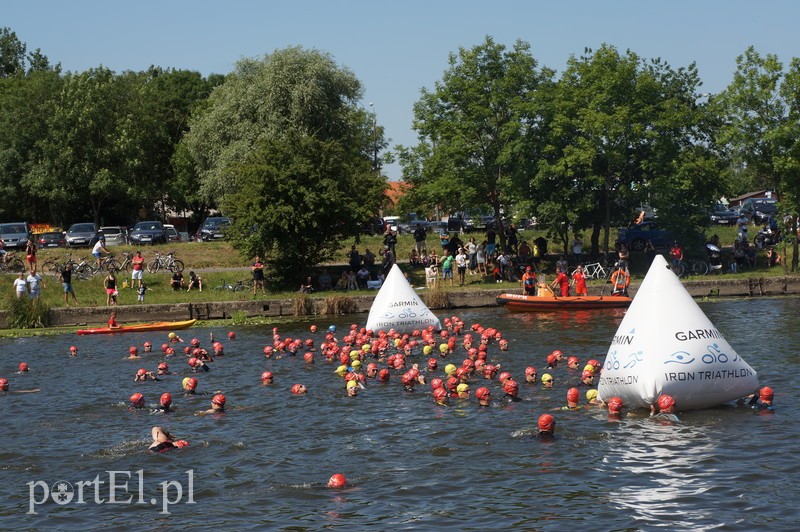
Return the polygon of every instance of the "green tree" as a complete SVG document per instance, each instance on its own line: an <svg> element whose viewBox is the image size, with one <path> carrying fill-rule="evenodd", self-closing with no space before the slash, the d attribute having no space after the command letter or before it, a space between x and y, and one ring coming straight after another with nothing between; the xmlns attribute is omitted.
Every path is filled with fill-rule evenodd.
<svg viewBox="0 0 800 532"><path fill-rule="evenodd" d="M15 32L11 31L7 26L0 29L0 78L4 78L25 73L26 44L19 40Z"/></svg>
<svg viewBox="0 0 800 532"><path fill-rule="evenodd" d="M378 210L386 183L372 168L374 135L381 135L381 129L374 126L370 115L356 105L362 96L361 84L350 71L337 65L328 54L292 46L259 59L244 59L192 117L184 142L196 165L204 193L233 219L233 242L245 257L262 253L279 281L295 280L303 268L326 260L344 237L357 235L361 224ZM377 145L383 145L383 138L377 138Z"/></svg>
<svg viewBox="0 0 800 532"><path fill-rule="evenodd" d="M537 159L536 149L541 123L530 100L539 86L552 77L552 72L547 69L539 69L526 43L518 40L510 51L487 36L483 43L470 49L461 48L449 57L447 70L431 92L423 88L420 100L414 106L414 129L418 132L420 143L414 147L397 147L405 181L413 185L407 201L432 209L438 207L448 212L472 208L490 208L499 222L505 208L513 205L525 190L523 184L531 169L531 163Z"/></svg>

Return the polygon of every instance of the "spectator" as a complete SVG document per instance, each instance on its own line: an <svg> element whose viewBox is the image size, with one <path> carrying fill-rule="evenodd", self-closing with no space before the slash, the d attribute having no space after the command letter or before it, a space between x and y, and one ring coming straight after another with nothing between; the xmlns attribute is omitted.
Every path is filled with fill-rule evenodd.
<svg viewBox="0 0 800 532"><path fill-rule="evenodd" d="M328 290L332 289L333 285L333 280L331 274L324 268L318 278L318 283L320 290Z"/></svg>
<svg viewBox="0 0 800 532"><path fill-rule="evenodd" d="M735 273L744 269L746 265L746 260L744 247L741 241L737 240L733 244L732 253L733 261L731 264L731 270Z"/></svg>
<svg viewBox="0 0 800 532"><path fill-rule="evenodd" d="M572 254L574 259L576 263L582 263L583 248L583 243L580 235L576 233L571 244Z"/></svg>
<svg viewBox="0 0 800 532"><path fill-rule="evenodd" d="M136 250L134 257L131 259L132 265L131 288L133 288L134 281L138 281L137 288L142 284L143 273L144 259L142 256L141 251Z"/></svg>
<svg viewBox="0 0 800 532"><path fill-rule="evenodd" d="M531 249L527 241L522 240L518 247L518 253L519 259L524 265L528 265L532 263Z"/></svg>
<svg viewBox="0 0 800 532"><path fill-rule="evenodd" d="M418 252L416 248L412 248L409 255L409 265L414 268L420 266L421 264L420 258Z"/></svg>
<svg viewBox="0 0 800 532"><path fill-rule="evenodd" d="M360 267L362 261L361 256L357 250L355 245L352 245L350 251L348 255L349 263L350 268L354 271L358 271Z"/></svg>
<svg viewBox="0 0 800 532"><path fill-rule="evenodd" d="M491 226L487 228L486 235L486 249L487 261L493 258L495 253L496 247L496 239L497 235L493 227Z"/></svg>
<svg viewBox="0 0 800 532"><path fill-rule="evenodd" d="M193 289L197 289L202 293L202 278L196 275L195 271L189 271L189 281L187 291L191 291ZM254 285L255 288L255 282Z"/></svg>
<svg viewBox="0 0 800 532"><path fill-rule="evenodd" d="M388 275L392 267L395 263L395 256L391 249L388 245L384 250L382 265L381 269L384 276Z"/></svg>
<svg viewBox="0 0 800 532"><path fill-rule="evenodd" d="M106 255L110 253L105 247L105 239L101 236L94 245L92 251L92 255L96 258L97 268L99 271L101 264L103 255Z"/></svg>
<svg viewBox="0 0 800 532"><path fill-rule="evenodd" d="M454 257L450 254L449 250L445 250L445 255L442 262L443 287L446 283L449 278L450 286L453 286L453 269Z"/></svg>
<svg viewBox="0 0 800 532"><path fill-rule="evenodd" d="M340 277L337 281L335 287L338 290L348 290L348 284L349 280L347 270L342 270Z"/></svg>
<svg viewBox="0 0 800 532"><path fill-rule="evenodd" d="M184 277L180 271L175 271L171 278L170 284L173 290L174 291L178 291L183 289L184 283Z"/></svg>
<svg viewBox="0 0 800 532"><path fill-rule="evenodd" d="M465 253L464 248L459 248L458 253L455 257L455 261L459 282L459 286L463 286L465 283L465 277L467 266L467 256Z"/></svg>
<svg viewBox="0 0 800 532"><path fill-rule="evenodd" d="M476 275L477 263L476 257L477 249L477 245L474 237L470 237L470 238L465 247L467 256L469 275Z"/></svg>
<svg viewBox="0 0 800 532"><path fill-rule="evenodd" d="M476 253L476 259L477 271L478 275L486 276L488 275L487 266L487 253L486 249L487 243L488 242L484 241L477 246Z"/></svg>
<svg viewBox="0 0 800 532"><path fill-rule="evenodd" d="M680 264L684 257L683 250L679 243L675 240L670 250L671 264L673 271L680 271Z"/></svg>
<svg viewBox="0 0 800 532"><path fill-rule="evenodd" d="M349 290L357 290L358 286L356 278L356 274L353 270L349 270L346 272L346 277L347 283L346 288Z"/></svg>
<svg viewBox="0 0 800 532"><path fill-rule="evenodd" d="M251 268L253 279L253 294L254 296L260 287L263 293L265 293L264 266L260 258L260 256L256 256L253 264ZM191 290L191 283L190 288Z"/></svg>
<svg viewBox="0 0 800 532"><path fill-rule="evenodd" d="M777 251L774 246L767 248L766 254L767 262L768 267L773 267L781 264L782 257Z"/></svg>
<svg viewBox="0 0 800 532"><path fill-rule="evenodd" d="M33 237L30 237L27 242L26 247L26 262L27 262L29 271L33 274L35 274L37 267L37 261L36 257L37 247Z"/></svg>
<svg viewBox="0 0 800 532"><path fill-rule="evenodd" d="M20 299L25 296L28 292L28 285L26 281L24 273L20 272L17 279L16 278L13 284L15 290L16 298Z"/></svg>
<svg viewBox="0 0 800 532"><path fill-rule="evenodd" d="M751 268L755 268L757 260L756 248L753 243L748 244L744 244L744 241L742 244L744 247L744 252L747 266Z"/></svg>
<svg viewBox="0 0 800 532"><path fill-rule="evenodd" d="M628 246L625 242L620 242L618 252L618 262L622 264L620 265L626 269L629 269L630 254Z"/></svg>
<svg viewBox="0 0 800 532"><path fill-rule="evenodd" d="M430 265L425 268L426 280L426 288L435 288L438 276L438 269L436 265Z"/></svg>
<svg viewBox="0 0 800 532"><path fill-rule="evenodd" d="M363 264L367 266L368 269L375 265L375 255L368 249L366 249L364 255L362 259L363 260Z"/></svg>
<svg viewBox="0 0 800 532"><path fill-rule="evenodd" d="M424 253L426 248L426 238L427 236L425 228L421 226L417 226L413 233L413 237L415 242L415 249L419 255L420 254Z"/></svg>
<svg viewBox="0 0 800 532"><path fill-rule="evenodd" d="M397 241L397 233L387 228L385 233L383 242L385 246L389 248L394 256L396 256L396 251L395 249Z"/></svg>
<svg viewBox="0 0 800 532"><path fill-rule="evenodd" d="M137 302L140 303L144 303L144 298L145 294L148 289L145 282L143 280L139 286L138 285L137 292ZM201 290L202 292L202 287Z"/></svg>
<svg viewBox="0 0 800 532"><path fill-rule="evenodd" d="M367 289L380 289L385 278L383 274L372 274L367 282Z"/></svg>
<svg viewBox="0 0 800 532"><path fill-rule="evenodd" d="M60 274L64 295L66 305L69 306L69 301L68 299L70 294L72 295L73 301L76 305L78 304L74 290L72 286L71 280L72 276L72 265L68 262L64 267Z"/></svg>
<svg viewBox="0 0 800 532"><path fill-rule="evenodd" d="M313 282L312 284L312 279L309 275L301 285L299 291L302 293L313 293L314 291Z"/></svg>
<svg viewBox="0 0 800 532"><path fill-rule="evenodd" d="M747 216L744 212L740 212L739 218L737 220L738 236L738 240L743 243L747 242L749 220Z"/></svg>
<svg viewBox="0 0 800 532"><path fill-rule="evenodd" d="M568 271L569 265L568 267L568 262L565 256L561 255L555 265L557 270L559 270L562 272L566 273Z"/></svg>
<svg viewBox="0 0 800 532"><path fill-rule="evenodd" d="M518 236L517 230L513 222L505 229L506 238L507 252L513 254L517 254Z"/></svg>
<svg viewBox="0 0 800 532"><path fill-rule="evenodd" d="M370 278L370 273L366 266L367 265L362 265L356 274L356 278L358 283L359 288L363 289L367 287L367 282Z"/></svg>
<svg viewBox="0 0 800 532"><path fill-rule="evenodd" d="M116 283L116 278L113 269L108 272L108 273L104 280L104 288L105 288L107 297L106 304L108 306L117 304L117 297L118 293Z"/></svg>

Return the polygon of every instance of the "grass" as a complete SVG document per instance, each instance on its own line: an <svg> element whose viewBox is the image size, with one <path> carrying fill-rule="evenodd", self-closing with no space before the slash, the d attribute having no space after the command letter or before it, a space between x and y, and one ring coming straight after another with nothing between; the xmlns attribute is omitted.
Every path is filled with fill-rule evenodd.
<svg viewBox="0 0 800 532"><path fill-rule="evenodd" d="M124 259L122 252L140 249L147 261L152 260L156 251L166 253L173 250L186 266L185 278L188 278L188 270L217 269L221 271L202 271L204 292L172 292L169 283L170 273L144 274L149 289L145 297L146 304L168 304L192 302L210 302L261 299L295 299L298 295L294 289L274 290L255 296L249 291L213 290L226 281L234 285L237 281L250 279L249 270L229 270L250 265L226 242L178 243L137 248L129 246L116 246L110 249L118 259ZM106 297L101 274L86 281L74 280L73 284L80 306L105 306ZM320 292L309 297L331 298L327 305L329 312L338 314L347 303L346 298L362 295L375 295L374 289L343 292ZM52 308L64 307L64 300L60 280L47 276L42 291L42 302ZM473 276L467 276L467 284L463 287L448 288L447 291L465 291L502 288L515 291L519 284L507 282L499 284ZM757 269L734 274L726 273L720 277L727 279L786 275L785 267L767 268L761 252ZM90 256L89 249L69 250L60 248L40 250L37 256L40 264L52 259L63 260L70 251L75 258ZM123 282L131 279L128 274L118 276L120 305L135 305L137 301L136 290L124 287ZM411 235L401 234L396 247L398 259L402 266L406 262L414 243ZM631 269L634 280L641 278L650 265L642 253L632 253ZM365 236L358 239L357 249L362 252L367 248L376 254L382 247L382 236ZM729 247L736 237L736 229L732 227L712 227L708 235L715 233L719 235L723 247ZM549 248L551 255L542 263L548 278L552 280L554 265L558 252L556 243L551 242ZM416 287L425 287L424 269L411 269L409 273L412 285ZM345 242L333 262L345 264L350 247L354 242ZM541 231L523 231L520 238L530 241L539 236L547 236ZM438 237L430 234L427 242L430 249L439 249ZM334 279L338 279L342 266L328 265L328 269ZM0 280L10 289L14 275L0 275ZM307 310L308 303L297 300L298 315ZM604 281L590 281L590 286L603 287ZM484 238L482 233L473 233L477 240ZM440 299L447 297L445 293L431 296ZM584 234L584 245L588 248L588 236ZM315 274L321 268L312 268L309 273ZM786 252L791 256L791 246L786 246ZM710 279L713 277L703 276L694 279ZM779 252L784 253L783 244ZM616 236L612 230L611 239ZM3 308L9 308L4 302Z"/></svg>

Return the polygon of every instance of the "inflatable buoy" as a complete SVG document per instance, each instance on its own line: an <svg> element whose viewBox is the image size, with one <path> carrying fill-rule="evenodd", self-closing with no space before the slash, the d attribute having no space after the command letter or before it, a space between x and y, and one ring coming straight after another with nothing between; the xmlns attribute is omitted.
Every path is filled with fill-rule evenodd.
<svg viewBox="0 0 800 532"><path fill-rule="evenodd" d="M388 331L393 328L397 333L412 333L415 329L426 328L432 326L434 330L441 330L441 321L434 315L406 279L399 267L395 263L390 271L373 302L368 316L366 328L375 331Z"/></svg>

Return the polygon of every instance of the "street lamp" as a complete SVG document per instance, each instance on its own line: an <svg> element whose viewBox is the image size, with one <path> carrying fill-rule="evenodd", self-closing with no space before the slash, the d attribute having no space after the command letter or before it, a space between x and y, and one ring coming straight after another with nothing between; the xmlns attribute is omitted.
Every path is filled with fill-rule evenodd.
<svg viewBox="0 0 800 532"><path fill-rule="evenodd" d="M378 152L377 133L377 129L376 114L374 110L374 103L369 101L369 106L371 110L372 117L373 133L373 171L379 172L380 170L378 162Z"/></svg>

